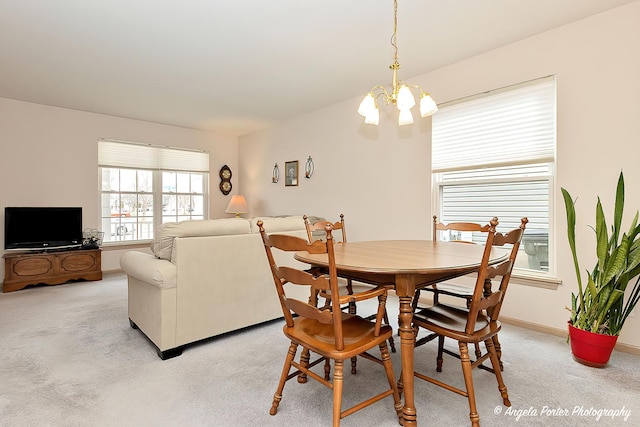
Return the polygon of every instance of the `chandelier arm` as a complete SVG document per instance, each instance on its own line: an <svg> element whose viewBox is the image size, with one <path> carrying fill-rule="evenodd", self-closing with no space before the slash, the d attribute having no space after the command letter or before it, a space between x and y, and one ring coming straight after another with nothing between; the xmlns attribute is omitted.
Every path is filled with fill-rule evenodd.
<svg viewBox="0 0 640 427"><path fill-rule="evenodd" d="M373 94L376 99L380 96L383 96L385 104L389 104L390 103L392 98L392 94L390 94L384 86L380 85L376 85L371 89L370 93ZM376 94L376 89L377 89L381 90L377 93Z"/></svg>
<svg viewBox="0 0 640 427"><path fill-rule="evenodd" d="M403 81L402 84L404 84L408 87L412 89L417 89L420 91L420 95L424 94L428 94L421 86L417 85L406 85Z"/></svg>

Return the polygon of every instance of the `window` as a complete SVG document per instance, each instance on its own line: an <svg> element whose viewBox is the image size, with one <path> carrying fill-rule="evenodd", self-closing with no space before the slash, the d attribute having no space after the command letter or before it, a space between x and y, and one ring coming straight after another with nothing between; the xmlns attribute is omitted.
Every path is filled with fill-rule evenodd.
<svg viewBox="0 0 640 427"><path fill-rule="evenodd" d="M443 105L437 114L433 115L432 136L433 145L432 160L434 206L441 222L467 221L485 223L495 215L500 219L499 231L519 227L521 217L527 216L529 220L516 266L524 274L546 274L554 271L549 262L552 245L551 206L555 158L556 131L555 78L548 77ZM461 236L472 241L475 236Z"/></svg>
<svg viewBox="0 0 640 427"><path fill-rule="evenodd" d="M99 140L98 145L99 169L101 180L101 219L102 229L105 233L104 242L136 241L153 239L154 228L163 223L195 219L203 219L207 217L209 155L205 152L107 140Z"/></svg>

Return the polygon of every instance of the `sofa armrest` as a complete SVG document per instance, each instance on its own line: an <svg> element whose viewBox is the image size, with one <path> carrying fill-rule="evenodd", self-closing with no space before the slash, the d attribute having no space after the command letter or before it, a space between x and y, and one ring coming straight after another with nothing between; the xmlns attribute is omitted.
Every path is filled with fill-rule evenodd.
<svg viewBox="0 0 640 427"><path fill-rule="evenodd" d="M175 265L167 260L159 259L150 254L134 251L129 251L122 255L120 259L120 264L123 270L126 274L144 282L151 284L161 289L175 288L177 283L177 269Z"/></svg>

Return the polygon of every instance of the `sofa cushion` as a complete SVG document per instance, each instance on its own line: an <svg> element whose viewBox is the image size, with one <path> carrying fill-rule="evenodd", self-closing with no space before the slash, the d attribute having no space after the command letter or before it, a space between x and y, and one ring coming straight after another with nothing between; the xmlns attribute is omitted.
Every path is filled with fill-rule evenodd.
<svg viewBox="0 0 640 427"><path fill-rule="evenodd" d="M249 234L251 230L248 219L239 218L228 218L226 219L202 220L191 220L174 223L166 223L161 225L156 231L153 239L151 243L151 249L156 257L169 260L171 256L174 238L181 237L218 236L224 235Z"/></svg>
<svg viewBox="0 0 640 427"><path fill-rule="evenodd" d="M303 217L301 216L288 216L284 217L254 217L250 219L251 225L251 233L259 233L259 229L256 223L261 219L263 222L266 233L288 232L306 230Z"/></svg>

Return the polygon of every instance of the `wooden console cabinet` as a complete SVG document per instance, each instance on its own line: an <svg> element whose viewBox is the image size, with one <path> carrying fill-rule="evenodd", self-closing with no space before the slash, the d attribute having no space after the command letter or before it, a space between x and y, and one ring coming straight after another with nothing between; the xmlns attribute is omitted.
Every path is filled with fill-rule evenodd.
<svg viewBox="0 0 640 427"><path fill-rule="evenodd" d="M3 292L8 292L18 290L30 285L40 284L53 285L62 284L72 280L88 280L93 281L102 279L101 262L101 249L90 249L88 250L73 250L54 252L26 253L6 253L2 256L5 260L5 275L3 285Z"/></svg>

